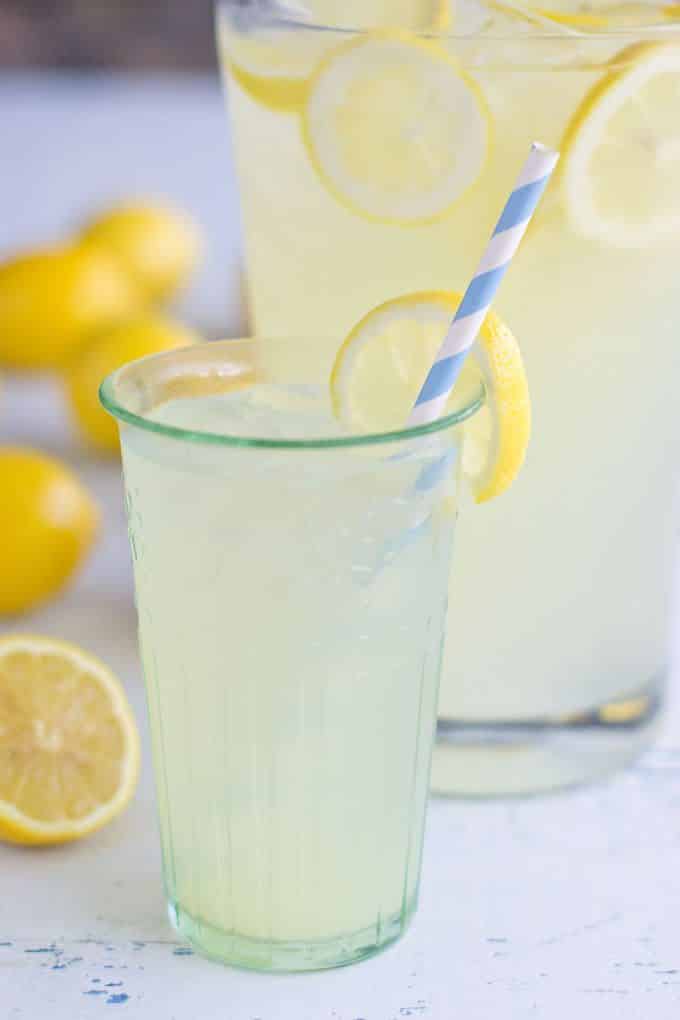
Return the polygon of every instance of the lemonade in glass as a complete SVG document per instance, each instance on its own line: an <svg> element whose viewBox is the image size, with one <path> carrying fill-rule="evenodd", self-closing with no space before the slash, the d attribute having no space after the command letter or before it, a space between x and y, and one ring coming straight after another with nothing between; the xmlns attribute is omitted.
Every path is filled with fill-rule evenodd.
<svg viewBox="0 0 680 1020"><path fill-rule="evenodd" d="M116 371L101 387L102 402L120 426L142 658L147 690L159 810L165 886L171 923L204 954L229 963L266 970L307 970L352 963L388 945L401 935L416 910L446 611L450 555L455 526L463 428L482 410L483 388L472 389L452 413L429 425L370 434L349 432L336 418L328 384L337 344L317 337L300 340L244 340L201 344L140 359Z"/></svg>
<svg viewBox="0 0 680 1020"><path fill-rule="evenodd" d="M561 150L561 163L495 304L519 341L532 393L532 438L523 475L502 498L472 507L461 517L459 561L452 583L434 787L469 794L518 792L564 785L590 778L634 756L653 734L668 660L668 621L676 520L674 509L680 430L677 412L680 222L680 45L676 6L630 4L538 7L523 4L414 0L293 4L223 0L218 9L218 32L241 187L251 325L258 334L335 335L340 342L366 314L384 301L420 292L461 291L469 279L513 178L533 138ZM491 379L489 399L503 402Z"/></svg>

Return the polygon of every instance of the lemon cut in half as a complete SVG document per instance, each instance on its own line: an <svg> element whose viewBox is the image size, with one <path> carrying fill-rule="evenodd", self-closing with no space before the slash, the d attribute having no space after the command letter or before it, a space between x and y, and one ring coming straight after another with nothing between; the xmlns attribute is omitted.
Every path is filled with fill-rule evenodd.
<svg viewBox="0 0 680 1020"><path fill-rule="evenodd" d="M380 432L403 427L462 296L453 292L425 292L405 295L375 308L355 326L338 352L331 376L331 395L336 415L347 427L360 432ZM488 312L472 355L468 357L444 413L451 413L468 403L483 381L488 395L484 406L465 423L463 467L478 503L491 499L509 487L523 464L530 436L531 418L528 387L519 347L510 330L494 312Z"/></svg>
<svg viewBox="0 0 680 1020"><path fill-rule="evenodd" d="M134 792L139 768L139 743L135 721L121 684L102 663L75 646L49 638L19 635L0 638L0 839L21 844L55 844L75 840L102 827L124 808Z"/></svg>

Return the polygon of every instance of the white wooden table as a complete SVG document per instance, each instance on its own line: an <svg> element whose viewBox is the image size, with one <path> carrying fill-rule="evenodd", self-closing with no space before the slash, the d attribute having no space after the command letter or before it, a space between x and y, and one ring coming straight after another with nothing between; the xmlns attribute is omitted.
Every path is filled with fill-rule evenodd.
<svg viewBox="0 0 680 1020"><path fill-rule="evenodd" d="M522 1020L535 1017L550 1020L676 1020L680 1015L680 714L673 705L658 746L630 771L592 789L542 799L492 803L432 802L429 817L421 908L411 931L401 943L375 959L347 969L313 975L273 977L226 969L199 959L179 943L165 920L150 764L146 756L139 792L128 812L102 832L84 843L46 851L0 847L0 1020L82 1020L113 1015L130 1020L395 1020L408 1017L432 1020ZM186 205L203 222L211 238L211 266L189 297L188 313L200 323L232 332L238 328L238 236L221 101L214 81L129 81L0 78L1 167L0 249L39 240L111 195L158 191ZM104 538L75 586L61 600L21 623L26 628L80 641L103 657L123 677L142 726L145 719L119 473L80 451L69 431L58 391L48 380L9 380L0 403L0 437L35 443L68 459L98 496L107 516Z"/></svg>

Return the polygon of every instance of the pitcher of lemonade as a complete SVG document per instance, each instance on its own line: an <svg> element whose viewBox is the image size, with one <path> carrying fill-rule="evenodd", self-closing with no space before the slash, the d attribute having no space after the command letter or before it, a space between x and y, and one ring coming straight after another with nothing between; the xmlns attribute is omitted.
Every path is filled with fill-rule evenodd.
<svg viewBox="0 0 680 1020"><path fill-rule="evenodd" d="M337 337L339 342L376 305L400 297L407 314L411 299L418 292L461 291L474 268L513 173L535 137L561 151L561 163L494 307L519 341L532 396L532 437L523 474L501 498L478 503L460 515L457 568L451 588L434 781L435 790L476 796L541 790L587 780L633 758L652 739L668 664L680 423L680 4L497 0L221 0L218 30L242 199L251 331L266 336ZM481 349L478 364L503 415L503 364L489 365ZM423 308L412 299L414 322Z"/></svg>

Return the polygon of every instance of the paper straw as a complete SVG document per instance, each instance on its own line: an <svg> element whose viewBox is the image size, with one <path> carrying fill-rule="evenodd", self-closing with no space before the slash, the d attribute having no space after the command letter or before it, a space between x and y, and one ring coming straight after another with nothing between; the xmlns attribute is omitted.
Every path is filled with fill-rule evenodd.
<svg viewBox="0 0 680 1020"><path fill-rule="evenodd" d="M465 359L477 336L492 301L526 230L559 157L559 153L535 142L507 201L476 271L463 297L435 360L421 389L407 423L412 426L430 423L440 416L458 377Z"/></svg>

